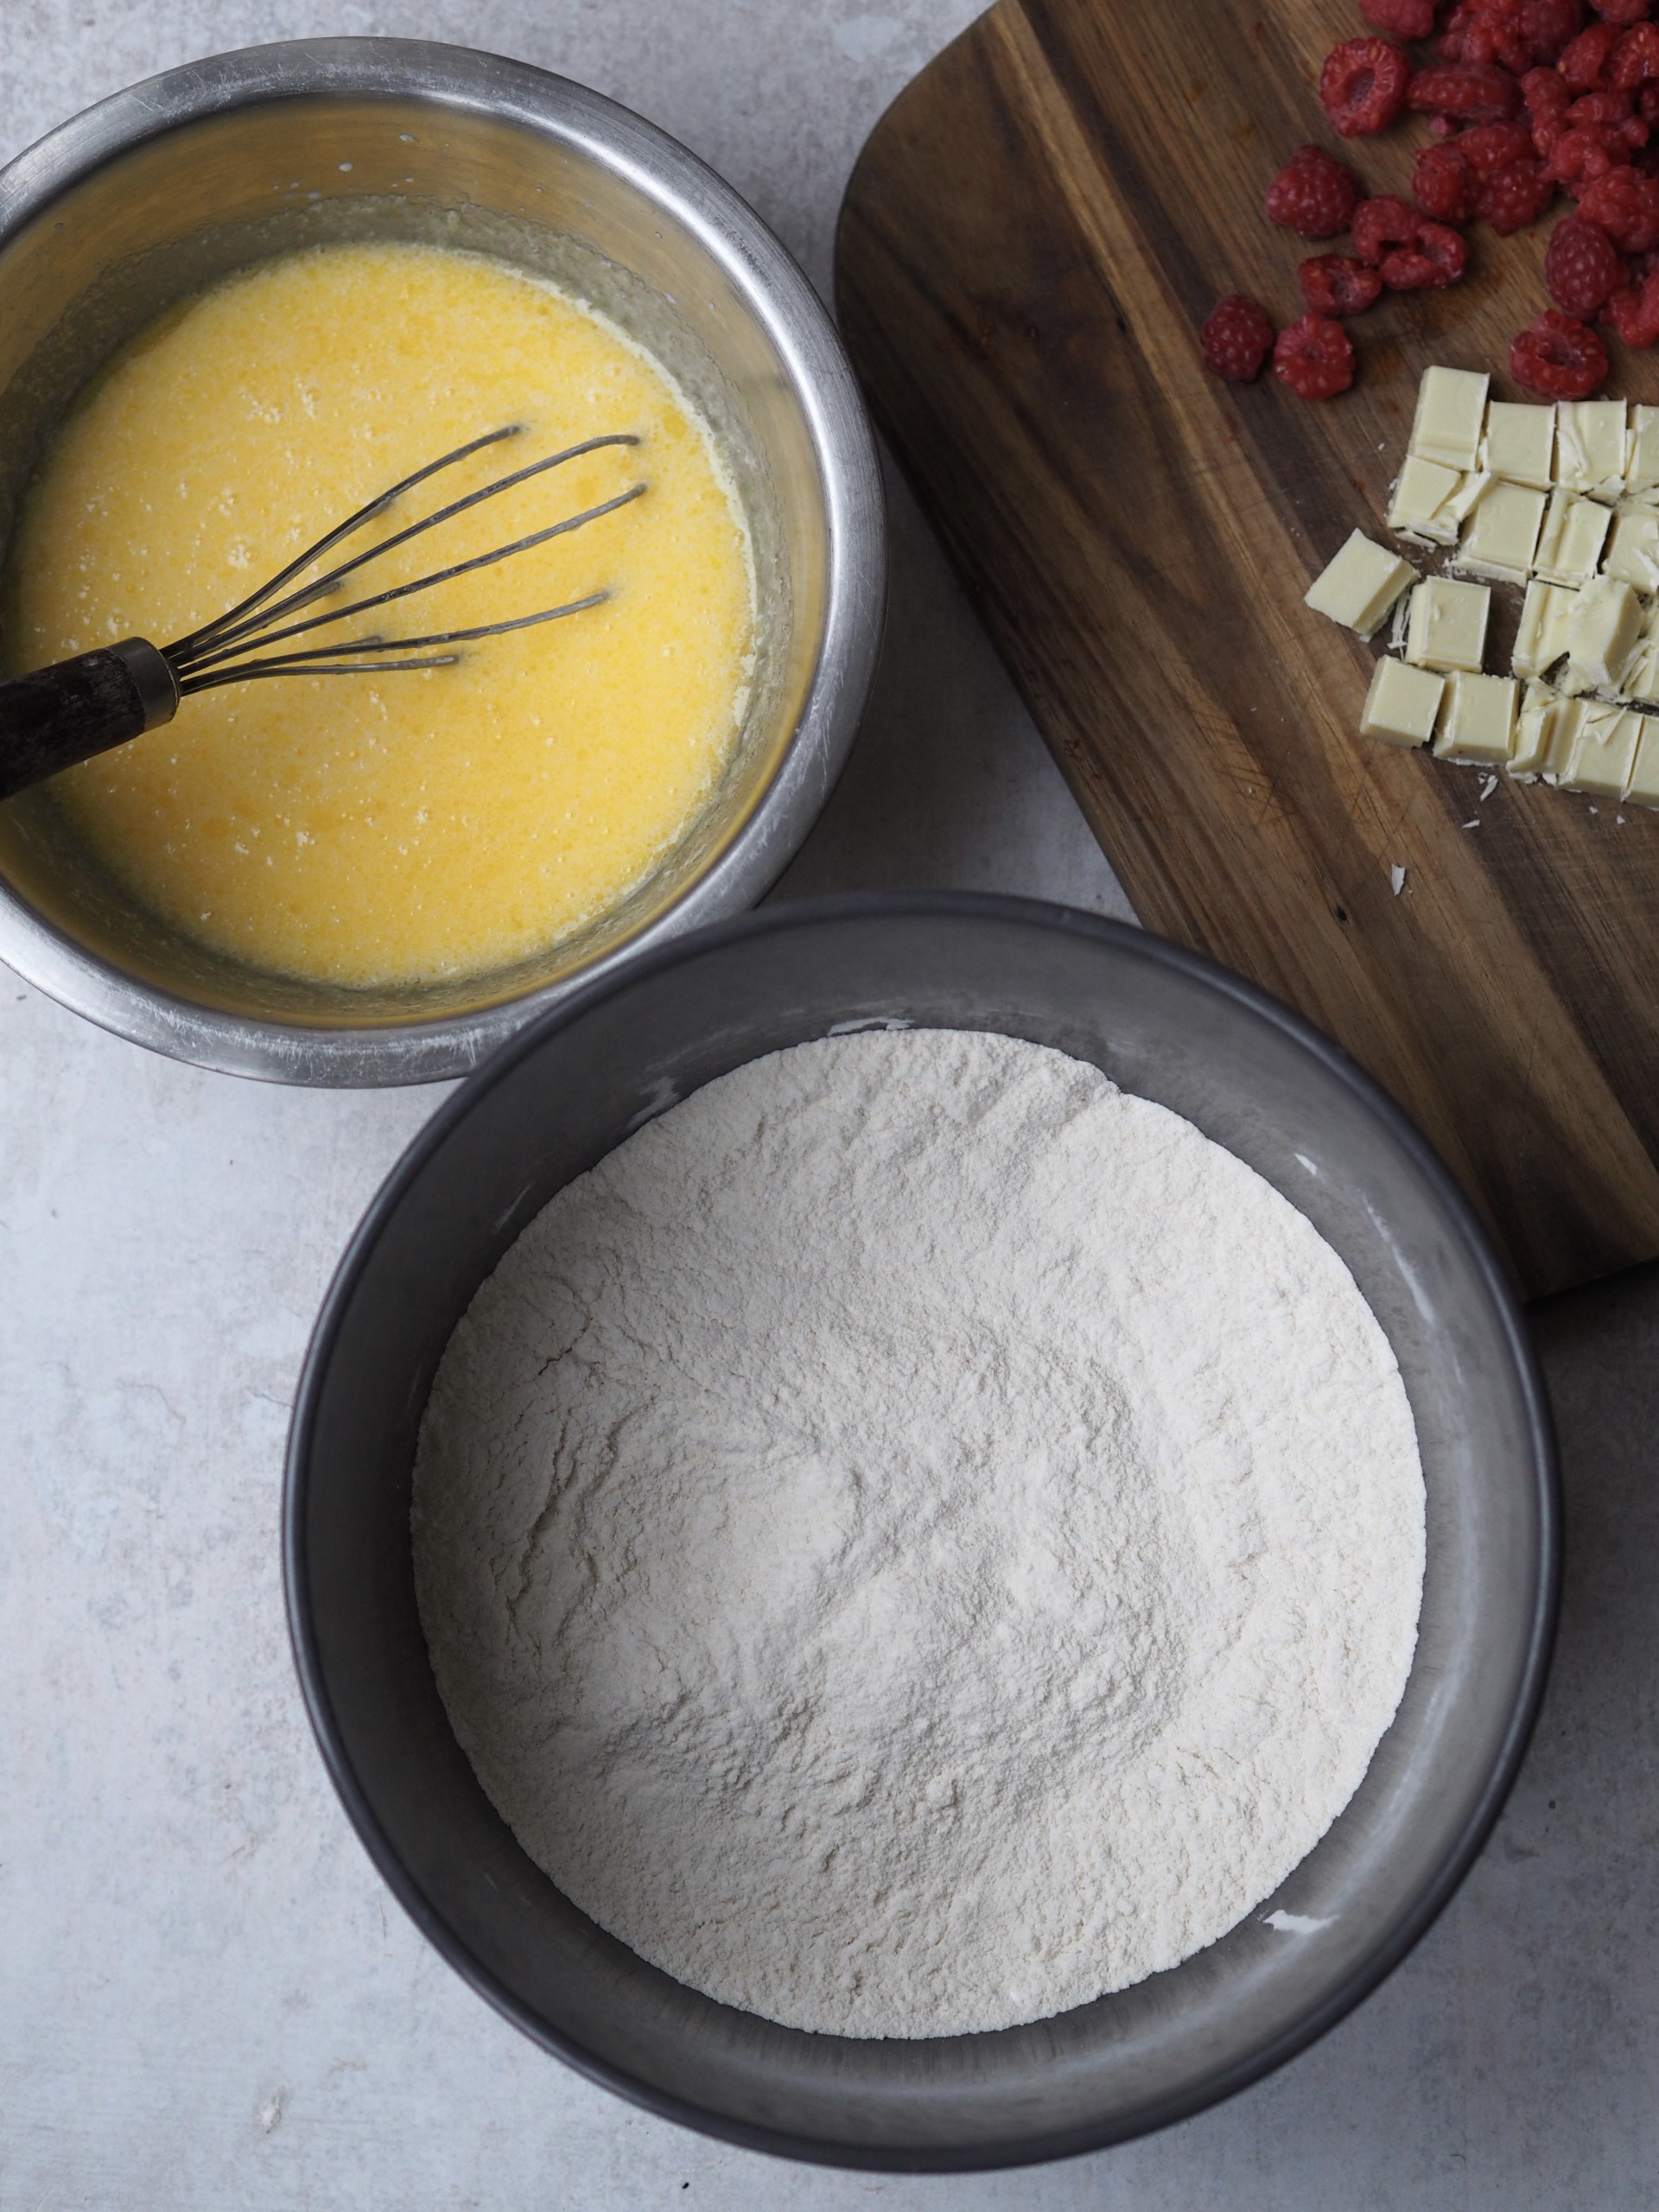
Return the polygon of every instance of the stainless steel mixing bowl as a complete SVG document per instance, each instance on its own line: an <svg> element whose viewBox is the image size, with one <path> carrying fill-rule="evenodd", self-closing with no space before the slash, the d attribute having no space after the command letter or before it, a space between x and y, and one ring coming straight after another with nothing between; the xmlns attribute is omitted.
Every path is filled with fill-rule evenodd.
<svg viewBox="0 0 1659 2212"><path fill-rule="evenodd" d="M1552 1441L1539 1379L1512 1291L1446 1170L1400 1113L1337 1047L1243 981L1151 936L1059 908L937 895L784 906L647 956L517 1038L439 1113L381 1192L349 1249L314 1335L293 1421L285 1504L285 1569L297 1667L326 1762L368 1852L416 1922L472 1985L543 2045L651 2108L740 2143L836 2164L914 2171L979 2168L1079 2152L1167 2123L1245 2085L1327 2029L1402 1958L1450 1896L1491 1827L1516 1772L1542 1687L1553 1622L1559 1541ZM1125 1088L1170 1106L1258 1171L1306 1216L1346 1262L1394 1345L1416 1420L1427 1494L1427 1566L1417 1654L1402 1706L1356 1798L1281 1889L1213 1947L1134 1987L1034 2026L918 2042L856 2041L783 2029L690 1992L595 1928L533 1866L489 1803L451 1732L435 1685L414 1602L409 1522L412 1452L436 1360L478 1286L547 1198L664 1107L755 1055L836 1031L893 1022L1004 1032L1093 1061Z"/></svg>
<svg viewBox="0 0 1659 2212"><path fill-rule="evenodd" d="M137 906L69 835L48 789L0 807L0 959L78 1012L144 1045L211 1067L286 1081L337 1084L410 1082L463 1072L531 1014L638 949L753 903L784 866L821 809L849 749L868 690L886 588L884 518L874 445L853 377L826 314L795 264L745 203L690 153L638 117L579 86L531 67L466 49L395 40L338 39L273 45L216 56L138 85L75 118L0 171L0 544L52 427L109 353L170 302L251 262L317 241L371 238L434 241L497 254L564 283L606 310L669 365L714 424L731 465L756 548L760 614L753 697L733 765L703 815L645 886L575 938L510 969L416 988L349 991L260 973L193 944Z"/></svg>

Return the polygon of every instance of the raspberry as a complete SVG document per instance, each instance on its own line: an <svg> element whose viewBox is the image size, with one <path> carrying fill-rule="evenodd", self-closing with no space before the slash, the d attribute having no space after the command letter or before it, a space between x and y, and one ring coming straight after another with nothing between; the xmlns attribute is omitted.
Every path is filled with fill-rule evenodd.
<svg viewBox="0 0 1659 2212"><path fill-rule="evenodd" d="M1361 12L1365 21L1377 29L1400 40L1421 40L1431 36L1434 23L1436 0L1361 0Z"/></svg>
<svg viewBox="0 0 1659 2212"><path fill-rule="evenodd" d="M1611 25L1630 27L1651 14L1652 0L1590 0L1594 11Z"/></svg>
<svg viewBox="0 0 1659 2212"><path fill-rule="evenodd" d="M1427 215L1443 222L1461 223L1473 216L1473 180L1455 142L1426 146L1420 149L1414 163L1413 194L1417 206Z"/></svg>
<svg viewBox="0 0 1659 2212"><path fill-rule="evenodd" d="M1638 115L1649 125L1650 135L1653 128L1659 125L1659 79L1645 81L1638 86L1636 94Z"/></svg>
<svg viewBox="0 0 1659 2212"><path fill-rule="evenodd" d="M1582 322L1548 309L1511 342L1510 372L1516 382L1545 397L1577 399L1590 397L1605 379L1609 365L1605 347L1597 334Z"/></svg>
<svg viewBox="0 0 1659 2212"><path fill-rule="evenodd" d="M1530 66L1534 58L1522 20L1522 0L1459 0L1448 19L1437 51L1441 60L1451 63L1497 63L1517 74Z"/></svg>
<svg viewBox="0 0 1659 2212"><path fill-rule="evenodd" d="M1586 224L1596 226L1624 254L1644 253L1659 245L1659 181L1620 167L1591 183L1580 197L1579 213ZM1560 298L1551 284L1552 296Z"/></svg>
<svg viewBox="0 0 1659 2212"><path fill-rule="evenodd" d="M1521 87L1516 77L1497 64L1466 63L1436 63L1416 72L1411 78L1405 101L1411 111L1446 114L1470 124L1497 123L1516 115L1522 105Z"/></svg>
<svg viewBox="0 0 1659 2212"><path fill-rule="evenodd" d="M1622 261L1605 232L1579 217L1568 216L1557 224L1551 234L1544 258L1544 280L1550 296L1567 314L1584 319L1594 315L1625 278Z"/></svg>
<svg viewBox="0 0 1659 2212"><path fill-rule="evenodd" d="M1643 21L1625 31L1613 56L1607 77L1611 90L1633 94L1642 83L1659 77L1659 27Z"/></svg>
<svg viewBox="0 0 1659 2212"><path fill-rule="evenodd" d="M1659 341L1659 276L1649 270L1637 280L1621 285L1607 300L1605 315L1625 346L1638 349L1649 347Z"/></svg>
<svg viewBox="0 0 1659 2212"><path fill-rule="evenodd" d="M1456 282L1463 274L1467 255L1466 243L1456 231L1429 219L1395 197L1385 195L1364 200L1356 211L1351 226L1354 251L1360 259L1379 268L1382 281L1392 290L1440 287Z"/></svg>
<svg viewBox="0 0 1659 2212"><path fill-rule="evenodd" d="M1533 60L1541 63L1554 63L1583 25L1582 0L1522 0L1522 25Z"/></svg>
<svg viewBox="0 0 1659 2212"><path fill-rule="evenodd" d="M1374 303L1383 286L1380 272L1356 259L1338 254L1325 254L1305 259L1299 266L1298 276L1308 306L1316 315L1339 318L1359 313Z"/></svg>
<svg viewBox="0 0 1659 2212"><path fill-rule="evenodd" d="M1594 180L1630 162L1631 150L1601 125L1562 130L1546 158L1545 175L1577 196Z"/></svg>
<svg viewBox="0 0 1659 2212"><path fill-rule="evenodd" d="M1311 399L1332 397L1350 388L1354 378L1354 353L1351 341L1340 323L1310 312L1281 330L1274 346L1274 373L1301 398Z"/></svg>
<svg viewBox="0 0 1659 2212"><path fill-rule="evenodd" d="M1518 121L1480 125L1463 132L1454 143L1457 151L1477 177L1488 177L1516 162L1533 158L1535 151L1529 126Z"/></svg>
<svg viewBox="0 0 1659 2212"><path fill-rule="evenodd" d="M1530 155L1501 168L1478 181L1474 195L1476 217L1500 235L1508 235L1535 222L1545 212L1555 196L1556 186L1538 160Z"/></svg>
<svg viewBox="0 0 1659 2212"><path fill-rule="evenodd" d="M1245 296L1230 294L1218 302L1203 324L1199 336L1206 368L1226 379L1247 382L1255 379L1274 342L1274 328L1263 308Z"/></svg>
<svg viewBox="0 0 1659 2212"><path fill-rule="evenodd" d="M1606 126L1616 127L1629 121L1633 112L1633 102L1628 94L1604 89L1579 97L1568 107L1565 119L1568 128Z"/></svg>
<svg viewBox="0 0 1659 2212"><path fill-rule="evenodd" d="M1264 204L1268 219L1309 239L1322 239L1344 232L1361 196L1361 187L1351 170L1318 146L1305 143L1295 149L1290 160L1269 186Z"/></svg>
<svg viewBox="0 0 1659 2212"><path fill-rule="evenodd" d="M1333 48L1322 67L1319 96L1333 126L1344 137L1371 134L1385 129L1401 111L1411 78L1410 62L1402 48L1382 37L1351 40Z"/></svg>
<svg viewBox="0 0 1659 2212"><path fill-rule="evenodd" d="M1623 36L1619 27L1605 22L1594 23L1571 41L1559 58L1558 69L1569 91L1579 95L1607 86L1611 61Z"/></svg>
<svg viewBox="0 0 1659 2212"><path fill-rule="evenodd" d="M1573 95L1557 71L1541 67L1528 72L1522 80L1522 94L1530 124L1534 150L1541 157L1547 157L1561 131L1566 128L1565 116Z"/></svg>

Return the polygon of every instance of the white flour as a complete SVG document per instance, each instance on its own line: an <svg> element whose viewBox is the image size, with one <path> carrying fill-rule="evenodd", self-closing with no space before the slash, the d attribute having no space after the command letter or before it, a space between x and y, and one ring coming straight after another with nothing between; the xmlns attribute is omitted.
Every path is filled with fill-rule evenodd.
<svg viewBox="0 0 1659 2212"><path fill-rule="evenodd" d="M585 1912L652 1961L710 1995L789 2024L861 2037L992 2029L1057 2012L1173 1965L1232 1927L1306 1854L1355 1790L1401 1696L1414 1648L1423 1565L1423 1494L1412 1420L1391 1351L1344 1266L1301 1216L1250 1170L1165 1109L1116 1091L1093 1067L996 1035L857 1034L746 1065L642 1130L545 1208L480 1292L440 1367L420 1440L414 1521L419 1601L445 1706L487 1792L531 1854Z"/></svg>

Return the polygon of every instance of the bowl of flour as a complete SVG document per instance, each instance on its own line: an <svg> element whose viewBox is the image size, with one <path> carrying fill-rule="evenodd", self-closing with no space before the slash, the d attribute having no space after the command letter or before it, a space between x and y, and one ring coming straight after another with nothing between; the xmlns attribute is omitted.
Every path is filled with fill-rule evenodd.
<svg viewBox="0 0 1659 2212"><path fill-rule="evenodd" d="M289 1595L302 1687L343 1802L392 1889L452 1964L543 2046L653 2108L741 2142L835 2163L918 2171L1009 2164L1120 2139L1199 2108L1287 2057L1373 1986L1451 1895L1508 1791L1543 1682L1557 1564L1553 1465L1540 1388L1513 1299L1477 1224L1422 1140L1338 1050L1240 980L1137 931L1021 902L933 896L785 907L689 940L534 1027L479 1073L416 1142L359 1230L319 1323L296 1410L286 1506Z"/></svg>

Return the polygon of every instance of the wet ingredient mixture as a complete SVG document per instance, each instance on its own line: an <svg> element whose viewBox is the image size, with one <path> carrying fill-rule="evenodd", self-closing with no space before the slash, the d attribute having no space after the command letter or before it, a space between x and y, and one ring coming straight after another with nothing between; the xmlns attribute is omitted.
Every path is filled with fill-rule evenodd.
<svg viewBox="0 0 1659 2212"><path fill-rule="evenodd" d="M57 779L60 804L111 870L147 906L194 938L252 965L346 985L428 982L498 967L536 953L598 918L649 876L698 817L734 749L744 702L753 615L747 532L708 432L663 370L607 320L543 282L486 257L420 245L330 246L263 264L175 309L122 352L66 426L30 493L10 575L5 645L12 668L34 667L136 632L162 643L220 613L357 507L429 460L508 422L526 430L414 493L353 548L543 454L613 430L641 438L555 469L386 558L351 595L464 559L647 480L647 495L573 534L376 616L391 636L497 620L609 588L604 607L472 647L461 666L413 674L267 679L188 699L175 722Z"/></svg>

